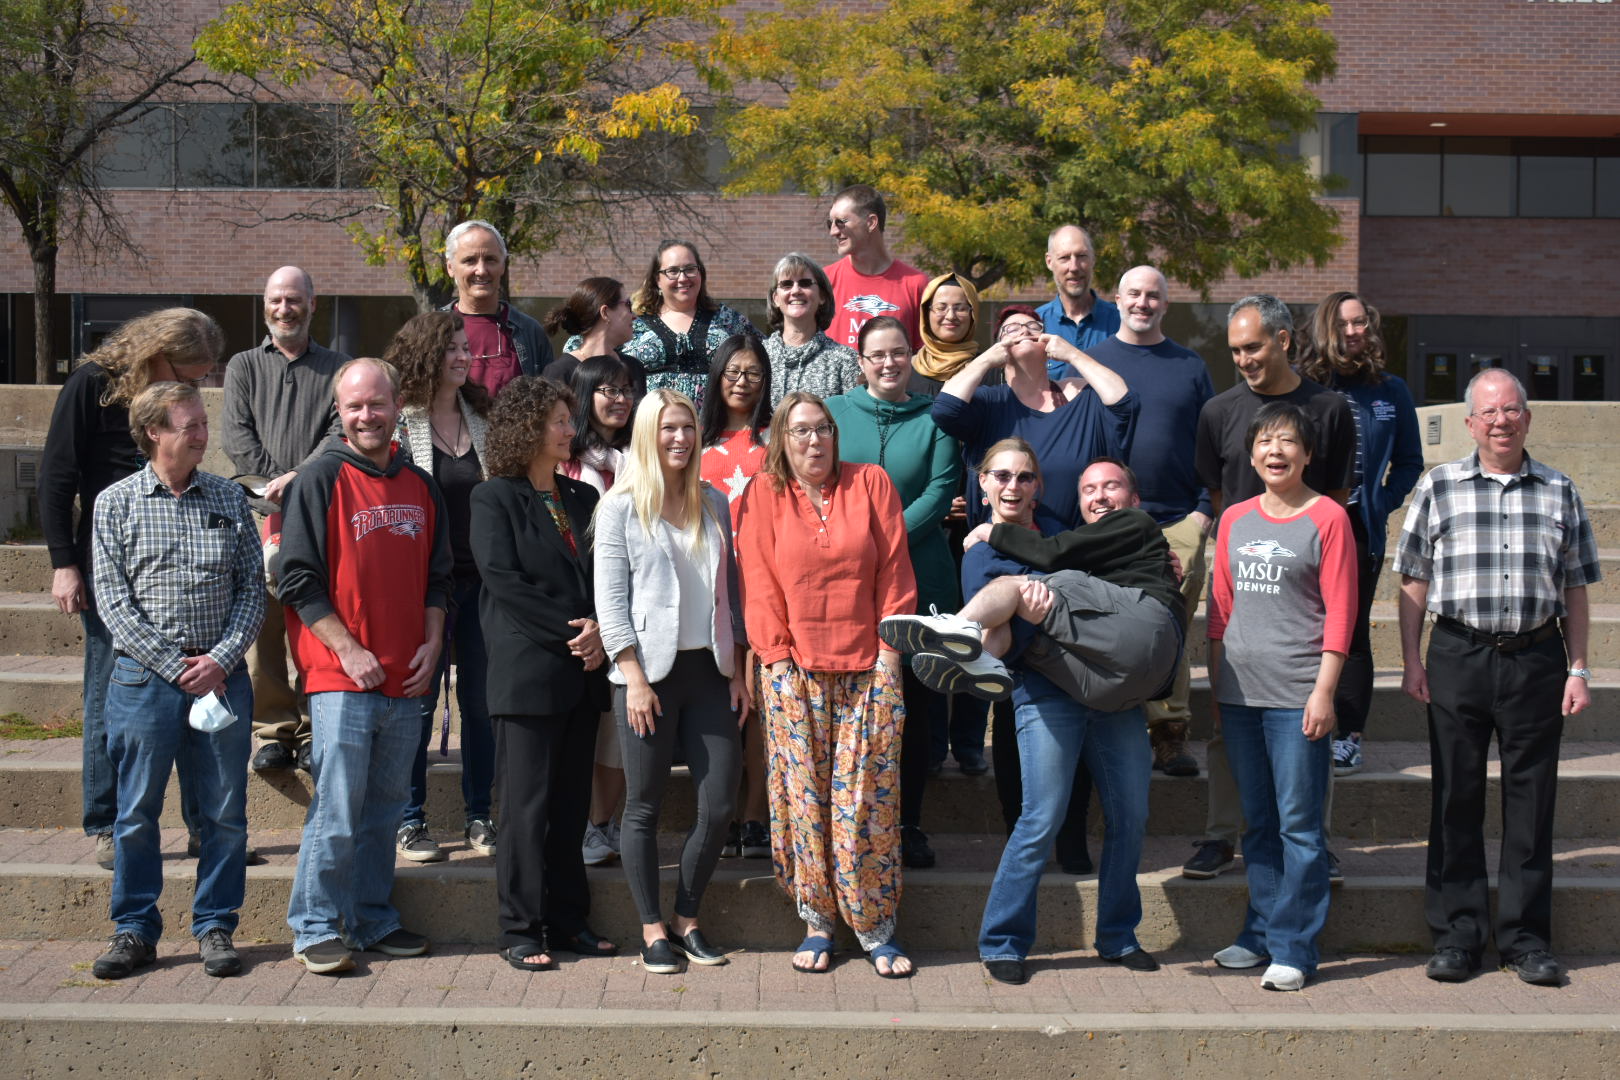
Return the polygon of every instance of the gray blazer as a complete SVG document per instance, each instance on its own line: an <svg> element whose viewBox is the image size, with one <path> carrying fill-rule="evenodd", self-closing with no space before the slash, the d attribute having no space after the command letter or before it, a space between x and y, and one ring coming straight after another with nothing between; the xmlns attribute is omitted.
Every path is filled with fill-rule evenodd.
<svg viewBox="0 0 1620 1080"><path fill-rule="evenodd" d="M632 645L649 683L656 683L668 676L676 657L679 629L680 589L668 538L662 530L651 536L642 526L629 496L612 491L600 504L594 521L595 599L602 643L610 660ZM714 620L709 639L719 672L730 678L735 668L735 644L746 641L728 503L723 494L704 482L704 574L714 590ZM627 682L615 661L608 675L613 684L623 685Z"/></svg>
<svg viewBox="0 0 1620 1080"><path fill-rule="evenodd" d="M398 439L409 460L431 474L433 466L433 449L431 423L425 406L407 406L402 411L398 427ZM489 476L485 445L488 428L487 419L477 414L462 395L458 394L457 401L468 428L472 444L478 456L483 478L487 480Z"/></svg>

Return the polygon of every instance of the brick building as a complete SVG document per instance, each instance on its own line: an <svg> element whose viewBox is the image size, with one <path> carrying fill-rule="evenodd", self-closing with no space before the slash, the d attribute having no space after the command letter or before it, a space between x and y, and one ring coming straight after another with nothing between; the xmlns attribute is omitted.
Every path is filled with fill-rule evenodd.
<svg viewBox="0 0 1620 1080"><path fill-rule="evenodd" d="M1536 398L1620 400L1620 0L1338 0L1330 26L1339 39L1339 74L1316 90L1323 104L1317 129L1300 146L1322 173L1341 178L1327 198L1340 213L1343 242L1328 265L1218 284L1206 304L1179 288L1167 329L1205 353L1220 386L1232 378L1224 347L1224 302L1261 288L1305 309L1329 289L1357 288L1384 311L1393 369L1407 377L1420 401L1455 400L1471 372L1486 364L1506 365L1527 380ZM235 350L259 338L258 295L268 270L292 260L311 270L323 298L316 335L351 351L377 352L413 308L398 269L368 266L340 226L304 222L244 229L257 212L274 218L336 183L253 147L276 106L217 103L183 105L127 139L117 197L147 263L96 262L68 249L59 263L58 337L65 365L107 328L157 303L189 302L219 317ZM711 224L696 236L711 271L710 291L757 315L775 257L792 249L832 258L824 227L825 201L785 194L711 203ZM626 221L614 246L577 246L513 264L513 294L537 315L592 272L636 281L659 234L653 224ZM31 265L12 221L0 218L0 379L28 379L32 367ZM1046 299L1049 286L998 292L998 299ZM1100 284L1123 268L1099 267ZM212 0L189 0L185 7L208 9Z"/></svg>

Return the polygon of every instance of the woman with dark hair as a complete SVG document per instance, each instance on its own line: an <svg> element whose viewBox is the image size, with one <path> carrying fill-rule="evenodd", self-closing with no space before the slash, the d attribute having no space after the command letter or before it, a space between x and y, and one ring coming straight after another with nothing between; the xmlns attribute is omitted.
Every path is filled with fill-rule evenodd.
<svg viewBox="0 0 1620 1080"><path fill-rule="evenodd" d="M116 817L116 774L109 753L103 706L115 657L110 633L95 611L91 572L91 534L95 499L109 486L139 470L144 462L131 434L128 406L143 389L156 382L200 383L212 371L224 349L224 336L212 317L190 308L167 308L129 320L81 360L56 397L40 463L38 486L41 522L53 570L52 596L59 612L80 617L85 641L82 694L82 825L86 836L94 838L97 864L111 870L114 862L113 830ZM194 806L189 767L181 765L182 811L189 829ZM75 524L75 499L80 513Z"/></svg>
<svg viewBox="0 0 1620 1080"><path fill-rule="evenodd" d="M858 334L860 368L865 383L825 402L841 433L840 454L847 461L872 463L886 472L898 492L918 594L918 614L934 609L953 612L961 603L956 567L941 525L962 484L961 446L937 427L930 415L933 398L907 390L913 376L912 355L905 327L891 316L878 316L864 323ZM920 825L934 726L947 723L947 698L923 685L908 664L903 671L903 691L909 723L903 734L901 782L902 855L907 868L929 868L936 858Z"/></svg>
<svg viewBox="0 0 1620 1080"><path fill-rule="evenodd" d="M481 583L470 543L471 491L488 476L486 438L490 396L482 386L469 378L470 350L461 315L449 310L417 315L400 328L383 358L400 372L402 411L397 433L410 461L431 472L444 497L454 562L452 599L445 629L435 694L423 699L422 736L412 768L410 796L396 838L396 854L414 862L440 862L446 855L427 830L425 809L428 750L441 693L445 696L440 754L447 754L449 717L448 686L452 653L456 670L465 819L464 836L470 848L482 856L495 854L496 828L490 813L495 751L485 694L487 658L478 612Z"/></svg>
<svg viewBox="0 0 1620 1080"><path fill-rule="evenodd" d="M1211 693L1247 824L1242 846L1250 896L1244 924L1234 943L1213 956L1219 966L1243 970L1270 962L1261 979L1262 988L1281 991L1301 990L1318 965L1318 941L1330 904L1329 867L1323 816L1330 781L1334 699L1354 621L1354 545L1347 511L1307 486L1303 476L1315 444L1314 423L1304 411L1290 402L1274 401L1260 407L1245 434L1252 465L1265 485L1262 494L1228 507L1220 518L1213 561L1207 624Z"/></svg>
<svg viewBox="0 0 1620 1080"><path fill-rule="evenodd" d="M600 497L592 486L560 474L559 467L571 455L573 398L568 389L548 379L524 376L509 382L491 410L486 463L492 479L478 486L471 496L473 552L485 585L479 609L489 656L488 705L496 738L496 795L503 812L502 837L496 853L501 955L515 968L532 971L554 967L552 951L565 950L585 956L612 956L618 948L588 928L589 887L580 848L590 795L590 762L599 719L608 702L604 649L596 621L588 524Z"/></svg>
<svg viewBox="0 0 1620 1080"><path fill-rule="evenodd" d="M1308 334L1297 335L1304 345L1300 366L1302 374L1345 395L1357 413L1358 452L1347 503L1356 549L1358 592L1354 632L1334 703L1339 727L1333 746L1335 776L1348 776L1360 770L1363 761L1362 740L1370 709L1374 674L1370 638L1370 610L1385 555L1387 518L1402 505L1423 471L1423 458L1414 401L1404 381L1384 370L1385 350L1378 311L1354 293L1340 290L1322 299L1312 316Z"/></svg>
<svg viewBox="0 0 1620 1080"><path fill-rule="evenodd" d="M627 357L619 350L633 335L634 316L630 299L621 282L610 277L594 276L582 280L567 300L548 314L542 325L549 335L568 334L567 350L540 373L544 376L569 386L573 372L585 358L597 355L617 355L627 363L639 399L646 391L646 372L640 361Z"/></svg>
<svg viewBox="0 0 1620 1080"><path fill-rule="evenodd" d="M788 392L807 391L824 398L840 394L861 382L856 351L833 341L825 332L831 324L835 311L832 287L823 269L809 256L795 252L784 256L776 263L766 301L771 335L763 342L774 372L769 396L774 407Z"/></svg>
<svg viewBox="0 0 1620 1080"><path fill-rule="evenodd" d="M708 293L706 268L695 246L687 241L664 240L652 258L642 283L631 299L636 317L632 337L622 352L645 365L648 389L669 388L685 394L701 408L711 354L728 336L740 332L758 335L747 319L738 312L714 300Z"/></svg>
<svg viewBox="0 0 1620 1080"><path fill-rule="evenodd" d="M909 390L935 397L949 378L979 354L980 350L975 336L981 324L981 306L978 292L973 283L948 272L931 280L922 293L919 334L924 345L913 356L914 375ZM1002 371L989 372L982 385L997 385L1005 381Z"/></svg>
<svg viewBox="0 0 1620 1080"><path fill-rule="evenodd" d="M791 962L796 970L813 974L828 971L836 921L842 915L882 978L907 978L914 966L895 940L901 864L898 811L900 733L905 719L898 654L879 640L876 625L887 615L914 613L917 598L899 497L887 475L877 466L840 462L837 426L819 397L797 390L784 397L772 418L766 469L743 493L738 546L749 641L762 666L760 697L769 737L773 869L808 929Z"/></svg>

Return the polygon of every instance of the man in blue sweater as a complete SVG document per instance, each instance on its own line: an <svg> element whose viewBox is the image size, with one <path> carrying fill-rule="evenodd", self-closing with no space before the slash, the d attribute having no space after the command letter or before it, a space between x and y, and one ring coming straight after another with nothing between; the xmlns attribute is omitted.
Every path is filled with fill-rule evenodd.
<svg viewBox="0 0 1620 1080"><path fill-rule="evenodd" d="M1184 571L1180 590L1186 619L1190 622L1203 590L1205 578L1204 540L1212 522L1210 498L1195 469L1195 436L1200 409L1215 395L1208 369L1200 355L1174 342L1162 332L1162 324L1169 307L1167 278L1153 266L1137 266L1120 278L1115 298L1121 321L1116 335L1087 348L1091 358L1120 375L1138 396L1140 407L1132 444L1125 456L1140 485L1140 507L1154 518ZM1183 653L1171 696L1146 706L1154 753L1154 767L1170 776L1197 777L1199 764L1185 749L1190 716L1188 663Z"/></svg>

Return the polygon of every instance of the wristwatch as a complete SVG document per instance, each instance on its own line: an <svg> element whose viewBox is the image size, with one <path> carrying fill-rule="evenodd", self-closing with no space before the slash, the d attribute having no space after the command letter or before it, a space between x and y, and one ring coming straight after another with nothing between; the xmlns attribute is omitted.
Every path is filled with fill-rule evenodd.
<svg viewBox="0 0 1620 1080"><path fill-rule="evenodd" d="M1590 669L1583 667L1577 668L1570 668L1567 673L1569 677L1575 677L1590 681L1591 677L1591 673Z"/></svg>

